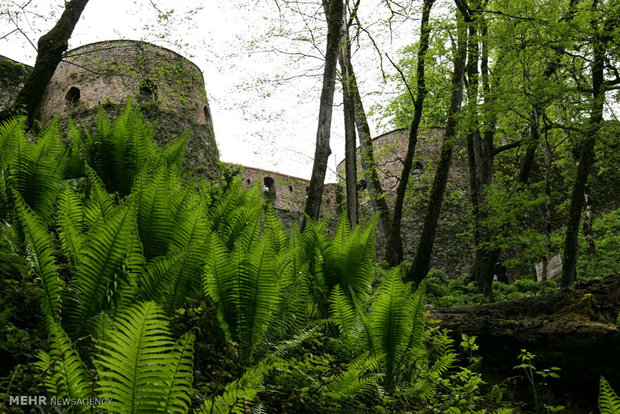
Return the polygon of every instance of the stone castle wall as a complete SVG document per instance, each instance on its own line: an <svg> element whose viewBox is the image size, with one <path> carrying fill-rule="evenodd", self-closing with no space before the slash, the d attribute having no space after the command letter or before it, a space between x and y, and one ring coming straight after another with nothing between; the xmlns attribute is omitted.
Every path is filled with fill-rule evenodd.
<svg viewBox="0 0 620 414"><path fill-rule="evenodd" d="M276 210L288 211L302 217L307 197L307 193L309 185L309 180L296 177L271 171L244 166L241 173L243 182L246 188L256 184L258 182L265 193L267 199L271 201ZM339 205L337 195L337 184L324 184L323 201L321 205L321 215L329 214L336 219L339 214Z"/></svg>
<svg viewBox="0 0 620 414"><path fill-rule="evenodd" d="M455 147L442 209L438 223L431 266L442 269L451 277L455 277L470 270L473 244L472 234L467 214L470 206L468 161L464 142L458 142ZM401 231L405 258L412 261L421 233L429 196L441 150L444 128L430 128L419 133L403 214ZM391 213L395 202L396 192L408 146L408 129L399 129L379 136L373 139L373 151L379 178ZM361 215L370 218L373 214L361 167L361 155L359 147L357 151L358 183ZM383 237L377 236L377 257L382 259L384 252ZM338 166L339 174L344 177L344 160Z"/></svg>
<svg viewBox="0 0 620 414"><path fill-rule="evenodd" d="M129 99L138 104L148 121L155 121L155 136L162 143L180 135L186 128L191 131L188 147L188 161L186 166L209 177L219 177L219 168L217 164L219 157L214 137L213 124L206 95L202 73L196 65L173 51L147 43L138 41L119 40L93 43L68 51L56 70L41 104L41 118L44 123L58 114L64 117L70 116L90 124L100 104L112 114Z"/></svg>
<svg viewBox="0 0 620 414"><path fill-rule="evenodd" d="M32 70L32 67L15 61L4 56L0 55L0 111L6 108L15 100L25 81Z"/></svg>

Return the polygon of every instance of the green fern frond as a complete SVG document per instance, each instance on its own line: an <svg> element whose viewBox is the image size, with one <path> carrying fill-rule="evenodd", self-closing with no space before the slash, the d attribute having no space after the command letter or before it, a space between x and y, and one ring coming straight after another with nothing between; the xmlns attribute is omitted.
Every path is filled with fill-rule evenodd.
<svg viewBox="0 0 620 414"><path fill-rule="evenodd" d="M72 119L69 119L67 131L68 151L65 164L64 172L64 176L68 178L77 178L84 175L85 153L81 130Z"/></svg>
<svg viewBox="0 0 620 414"><path fill-rule="evenodd" d="M346 370L338 375L329 383L327 392L335 399L348 398L352 398L372 392L378 378L376 374L379 366L378 360L367 353L357 358L348 365Z"/></svg>
<svg viewBox="0 0 620 414"><path fill-rule="evenodd" d="M173 168L180 169L184 160L190 133L189 131L184 131L179 137L169 142L158 150L159 156L165 161L168 166Z"/></svg>
<svg viewBox="0 0 620 414"><path fill-rule="evenodd" d="M241 336L239 343L242 352L249 357L262 342L272 317L272 311L277 303L279 297L278 292L278 277L273 268L274 253L271 247L265 240L260 240L248 254L247 259L242 262L241 271L239 275L239 308L241 315L241 324L240 328Z"/></svg>
<svg viewBox="0 0 620 414"><path fill-rule="evenodd" d="M138 208L138 229L140 237L144 247L145 257L148 259L158 256L162 256L166 254L172 231L172 219L170 207L170 191L168 167L163 164L149 177L141 176L139 184L136 189L138 198L137 204Z"/></svg>
<svg viewBox="0 0 620 414"><path fill-rule="evenodd" d="M240 316L237 298L239 289L234 264L230 261L230 256L219 237L210 237L208 253L203 276L203 288L206 296L208 296L214 301L219 322L226 335L228 340L238 339L239 335L238 329Z"/></svg>
<svg viewBox="0 0 620 414"><path fill-rule="evenodd" d="M371 343L376 347L374 351L375 355L383 355L386 387L390 390L394 388L399 369L403 365L401 360L405 355L411 333L411 324L412 304L407 291L397 271L391 271L386 276L381 285L371 308L370 321L372 328L372 334L376 339Z"/></svg>
<svg viewBox="0 0 620 414"><path fill-rule="evenodd" d="M187 413L191 402L189 393L192 388L193 376L193 357L195 336L191 333L186 333L176 342L173 351L173 362L170 368L172 375L167 392L167 397L164 408L164 411L168 413Z"/></svg>
<svg viewBox="0 0 620 414"><path fill-rule="evenodd" d="M205 401L204 405L198 414L246 414L248 406L252 405L258 393L264 389L263 382L264 377L271 368L271 364L263 363L248 369L241 378L227 385L223 394L216 396Z"/></svg>
<svg viewBox="0 0 620 414"><path fill-rule="evenodd" d="M332 317L339 329L342 340L345 346L351 346L353 333L356 314L355 310L347 296L342 290L338 284L333 290L331 296L331 309Z"/></svg>
<svg viewBox="0 0 620 414"><path fill-rule="evenodd" d="M14 136L15 140L12 160L6 173L8 186L19 192L28 206L44 218L48 217L52 211L62 176L64 165L63 160L64 148L59 136L58 120L55 120L41 133L34 143L29 142L25 136L18 134Z"/></svg>
<svg viewBox="0 0 620 414"><path fill-rule="evenodd" d="M129 101L118 117L111 124L104 110L100 107L96 123L96 134L90 149L90 164L97 172L105 184L108 192L118 192L121 197L128 195L134 183L135 178L145 164L153 155L155 151L155 144L152 137L153 130L151 126L145 122L139 110Z"/></svg>
<svg viewBox="0 0 620 414"><path fill-rule="evenodd" d="M86 174L89 180L90 187L89 196L89 202L86 207L85 212L85 227L91 227L98 219L105 219L111 216L115 208L114 202L112 198L108 193L103 182L96 172L89 165L85 165Z"/></svg>
<svg viewBox="0 0 620 414"><path fill-rule="evenodd" d="M616 414L620 413L620 399L611 387L605 378L601 376L600 381L598 407L601 414Z"/></svg>
<svg viewBox="0 0 620 414"><path fill-rule="evenodd" d="M26 117L15 117L1 124L0 125L0 169L7 172L9 162L15 156L14 152L18 143L22 143L27 140L25 130Z"/></svg>
<svg viewBox="0 0 620 414"><path fill-rule="evenodd" d="M50 349L49 353L41 351L37 354L39 360L35 365L42 373L44 383L50 395L60 398L75 398L82 399L91 397L92 383L89 373L67 335L63 330L60 325L50 319L48 325L50 333ZM75 405L66 407L68 412L75 413L89 412L88 406Z"/></svg>
<svg viewBox="0 0 620 414"><path fill-rule="evenodd" d="M84 220L84 208L78 195L77 195L68 184L61 189L58 200L58 214L57 219L58 233L61 244L62 253L67 257L70 269L75 270L78 265L78 253L84 240L84 236L82 232Z"/></svg>
<svg viewBox="0 0 620 414"><path fill-rule="evenodd" d="M20 196L16 192L15 199L26 238L32 247L32 253L31 261L34 271L40 280L43 291L43 301L42 306L44 315L51 317L53 321L60 322L60 311L61 305L60 294L64 284L58 275L58 267L55 261L55 253L53 237L46 229L39 216L28 207Z"/></svg>
<svg viewBox="0 0 620 414"><path fill-rule="evenodd" d="M173 412L185 412L188 400L185 393L190 392L186 382L192 378L179 378L180 376L191 375L191 360L193 339L191 335L183 338L179 343L175 343L170 336L168 322L164 316L162 309L153 302L146 302L137 304L120 312L115 321L116 329L108 334L109 339L102 344L100 353L95 360L100 377L96 393L103 398L112 398L112 403L104 407L108 412L115 413L146 412L144 413Z"/></svg>
<svg viewBox="0 0 620 414"><path fill-rule="evenodd" d="M119 207L106 221L99 221L89 232L78 254L79 265L70 284L70 290L67 295L71 305L67 311L67 325L72 332L79 332L83 322L108 306L110 290L115 281L115 277L128 254L132 252L136 231L135 208L131 205ZM113 287L117 290L123 288L120 284Z"/></svg>

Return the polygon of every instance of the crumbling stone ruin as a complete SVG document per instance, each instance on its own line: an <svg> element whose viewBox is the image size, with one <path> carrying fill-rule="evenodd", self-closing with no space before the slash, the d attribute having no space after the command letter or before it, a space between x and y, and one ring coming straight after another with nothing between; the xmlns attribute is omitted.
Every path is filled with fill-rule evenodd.
<svg viewBox="0 0 620 414"><path fill-rule="evenodd" d="M202 73L195 64L173 51L141 41L117 40L88 44L66 52L49 85L40 107L40 118L44 124L58 114L64 119L70 117L92 127L94 118L100 105L113 116L130 99L139 107L147 120L155 123L155 138L162 143L176 137L184 130L191 130L186 167L211 179L220 179L219 157ZM456 276L469 270L471 254L471 232L466 218L469 202L467 164L465 150L461 148L456 151L438 227L432 266L443 269L450 276ZM412 257L420 233L426 206L426 201L435 170L443 133L440 127L420 132L403 220L403 237L406 257ZM260 185L266 197L287 226L301 222L309 180L247 166L243 166L241 173L244 186ZM374 138L375 159L388 204L392 208L407 144L407 130L399 129ZM0 56L0 110L13 100L30 71L31 67ZM336 184L325 184L321 213L336 221L343 211L344 185L342 181ZM373 216L361 170L357 172L362 217L369 218ZM383 249L381 237L377 237L377 248L380 258ZM338 166L339 176L344 177L344 159ZM360 151L358 147L358 166L360 166Z"/></svg>

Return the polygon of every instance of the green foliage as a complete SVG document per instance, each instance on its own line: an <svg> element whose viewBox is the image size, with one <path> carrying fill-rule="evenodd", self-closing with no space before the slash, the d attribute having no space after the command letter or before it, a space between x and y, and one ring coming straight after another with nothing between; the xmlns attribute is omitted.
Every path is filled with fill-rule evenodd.
<svg viewBox="0 0 620 414"><path fill-rule="evenodd" d="M596 277L603 277L615 274L620 273L620 249L616 246L620 245L620 209L616 209L606 214L600 215L594 219L593 228L593 235L596 247L596 252L594 256L587 255L584 235L580 234L579 247L579 254L577 266L577 270L579 279L588 279Z"/></svg>
<svg viewBox="0 0 620 414"><path fill-rule="evenodd" d="M50 180L48 196L30 198L37 210L15 186L14 174L16 141L0 140L2 161L1 200L6 209L0 231L0 264L5 310L0 315L7 323L1 333L10 352L28 359L35 358L18 344L32 344L45 335L18 329L17 301L43 309L28 316L48 330L48 345L38 354L39 384L56 396L65 398L112 397L112 406L99 407L110 412L186 412L193 406L205 412L289 411L348 412L373 407L378 411L433 407L447 389L463 389L454 399L462 408L477 406L480 382L472 364L466 374L452 368L457 357L447 336L428 327L424 316L425 284L412 294L397 269L378 272L374 264L375 220L351 228L344 214L331 237L325 222L309 223L303 234L295 225L288 231L256 186L246 191L239 180L233 177L223 192L197 179L189 181L181 170L186 135L157 150L147 126L127 107L120 119L110 123L103 115L98 118L98 132L84 144L76 125L69 126L66 152L55 128L48 129L35 143L27 140L20 122L5 124L2 135L22 138L22 151L46 150L53 160L57 150L65 155L55 174L45 174L36 180ZM179 340L174 339L167 319L175 315Z"/></svg>
<svg viewBox="0 0 620 414"><path fill-rule="evenodd" d="M601 414L615 414L620 413L620 399L611 387L605 378L601 377L600 379L598 407Z"/></svg>
<svg viewBox="0 0 620 414"><path fill-rule="evenodd" d="M41 220L24 202L19 194L15 194L15 199L26 238L31 247L30 251L29 260L33 271L40 280L44 295L42 309L44 314L51 317L53 321L59 322L60 318L60 293L64 284L58 276L58 268L55 262L54 253L53 238L48 232Z"/></svg>
<svg viewBox="0 0 620 414"><path fill-rule="evenodd" d="M192 381L192 372L193 336L189 333L176 342L170 336L168 325L161 308L153 302L143 302L135 305L120 312L114 322L116 328L108 333L108 338L101 346L100 354L96 358L96 363L100 377L97 389L102 398L113 398L110 406L104 407L110 412L120 413L133 412L187 412L189 405L189 391Z"/></svg>
<svg viewBox="0 0 620 414"><path fill-rule="evenodd" d="M96 121L96 132L90 143L88 162L101 178L108 191L112 193L116 192L122 197L128 195L140 170L155 152L155 146L152 138L153 128L145 122L140 112L130 101L115 121L111 122L101 106Z"/></svg>
<svg viewBox="0 0 620 414"><path fill-rule="evenodd" d="M39 360L35 365L41 372L43 376L43 380L50 395L62 398L74 398L79 399L90 398L92 395L92 380L91 376L76 350L75 350L71 341L60 325L53 321L48 323L50 334L50 352L40 351L37 356ZM68 406L69 412L87 412L89 407L80 405Z"/></svg>
<svg viewBox="0 0 620 414"><path fill-rule="evenodd" d="M559 374L557 372L561 368L555 367L541 370L536 368L534 364L535 355L523 349L517 358L522 362L513 368L515 369L519 369L524 372L531 387L535 409L537 413L540 413L541 408L539 402L539 396L538 391L539 385L537 381L537 378L544 380L542 385L546 385L544 382L547 378L559 378Z"/></svg>

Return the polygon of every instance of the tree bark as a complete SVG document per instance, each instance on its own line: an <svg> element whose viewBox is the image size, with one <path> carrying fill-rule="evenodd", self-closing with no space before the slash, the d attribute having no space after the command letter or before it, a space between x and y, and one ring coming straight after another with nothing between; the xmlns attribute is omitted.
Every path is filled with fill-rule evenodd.
<svg viewBox="0 0 620 414"><path fill-rule="evenodd" d="M443 140L440 158L435 175L428 206L424 221L422 232L413 263L406 275L406 279L419 283L425 278L430 267L430 258L432 253L437 223L442 204L452 156L454 143L457 135L458 114L460 113L463 94L463 80L465 69L466 47L467 35L463 19L459 14L458 19L458 46L455 54L454 71L452 77L452 91L451 100L448 112L448 118Z"/></svg>
<svg viewBox="0 0 620 414"><path fill-rule="evenodd" d="M401 227L404 203L414 158L418 132L422 116L424 106L424 102L427 92L425 80L425 60L428 49L431 30L431 26L429 24L430 12L435 0L424 0L423 4L419 46L416 66L417 92L414 102L414 112L412 121L409 130L409 136L407 152L403 163L403 167L396 193L396 197L393 214L391 234L392 232L391 244L386 245L386 260L391 266L395 266L402 262L403 258L403 246L401 234Z"/></svg>
<svg viewBox="0 0 620 414"><path fill-rule="evenodd" d="M345 177L347 214L351 227L355 226L358 221L358 210L359 206L358 202L357 181L357 161L354 101L349 70L352 68L350 60L350 44L348 34L348 25L344 17L341 32L341 54L339 59L341 70L341 80L343 92L343 105L344 119L345 141Z"/></svg>
<svg viewBox="0 0 620 414"><path fill-rule="evenodd" d="M47 87L68 46L68 41L86 5L89 0L71 0L66 5L60 18L53 28L38 40L38 50L35 64L31 73L17 97L13 106L13 111L18 112L25 110L27 117L27 126L32 127L37 111Z"/></svg>
<svg viewBox="0 0 620 414"><path fill-rule="evenodd" d="M342 32L345 37L342 42L346 45L341 56L342 62L345 65L353 100L354 112L354 117L360 143L361 161L362 170L372 209L378 216L378 225L379 233L383 235L386 246L392 244L391 221L390 214L382 187L376 170L376 166L374 158L372 139L366 114L360 94L354 69L352 65L350 53L350 40L347 26L347 30Z"/></svg>
<svg viewBox="0 0 620 414"><path fill-rule="evenodd" d="M319 218L328 158L331 153L330 144L330 134L337 64L340 41L340 34L343 12L343 0L330 0L326 16L328 28L322 89L320 99L320 103L314 162L305 209L305 213L310 219L315 220ZM302 223L302 230L306 226L306 217Z"/></svg>
<svg viewBox="0 0 620 414"><path fill-rule="evenodd" d="M594 150L603 117L603 111L605 100L604 70L605 66L605 45L599 35L594 35L592 48L593 52L591 69L592 83L592 105L586 135L579 148L579 158L575 183L572 191L569 218L564 245L564 255L562 281L562 286L568 287L577 279L576 268L579 224L583 207L585 189L594 159ZM595 34L598 30L597 22L591 21Z"/></svg>
<svg viewBox="0 0 620 414"><path fill-rule="evenodd" d="M593 222L592 201L590 193L590 187L588 183L586 183L584 194L584 203L585 205L583 217L583 232L586 242L586 251L588 255L593 256L596 254L595 242L593 232Z"/></svg>

